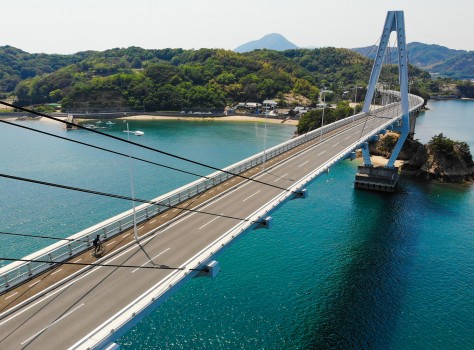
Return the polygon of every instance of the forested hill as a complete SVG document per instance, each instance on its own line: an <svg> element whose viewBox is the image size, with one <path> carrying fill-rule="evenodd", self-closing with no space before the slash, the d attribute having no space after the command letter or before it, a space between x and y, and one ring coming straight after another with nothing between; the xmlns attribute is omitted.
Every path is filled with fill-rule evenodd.
<svg viewBox="0 0 474 350"><path fill-rule="evenodd" d="M408 57L411 64L428 71L434 75L442 77L447 77L455 79L474 79L474 51L456 50L448 48L443 46L431 44L425 44L417 42L407 44ZM362 47L353 50L363 55L373 59L377 51L377 47ZM396 49L390 51L389 58L391 62L398 62Z"/></svg>
<svg viewBox="0 0 474 350"><path fill-rule="evenodd" d="M441 75L457 79L474 79L474 50L466 53L453 57L431 67L430 71Z"/></svg>
<svg viewBox="0 0 474 350"><path fill-rule="evenodd" d="M65 110L96 110L125 108L139 110L179 110L187 108L219 108L242 101L261 101L266 98L280 99L283 104L287 95L295 95L305 98L308 103L313 105L318 102L319 90L323 86L335 92L333 96L341 96L343 92L355 85L366 86L372 66L370 60L350 50L330 48L316 49L298 49L279 52L270 50L258 50L242 54L231 51L216 49L187 50L179 49L147 50L135 47L108 50L101 52L88 51L70 55L29 54L11 47L1 47L0 52L0 95L14 94L18 104L24 105L61 102ZM397 67L389 67L383 74L384 81L394 83L398 78ZM414 68L409 70L412 78L424 81L430 78L428 74Z"/></svg>
<svg viewBox="0 0 474 350"><path fill-rule="evenodd" d="M418 42L407 43L407 50L410 63L421 68L428 68L435 64L437 64L446 60L468 52L464 50L455 50L443 46L432 44L426 44ZM354 48L353 50L369 58L374 59L378 49L378 46L367 46L369 47ZM390 50L390 61L395 62L399 61L397 57L398 53L395 47L395 49Z"/></svg>
<svg viewBox="0 0 474 350"><path fill-rule="evenodd" d="M53 72L59 69L83 60L87 53L80 53L73 55L41 54L30 54L19 49L9 46L2 46L0 49L0 92L6 92L13 91L18 83L23 80L35 76Z"/></svg>

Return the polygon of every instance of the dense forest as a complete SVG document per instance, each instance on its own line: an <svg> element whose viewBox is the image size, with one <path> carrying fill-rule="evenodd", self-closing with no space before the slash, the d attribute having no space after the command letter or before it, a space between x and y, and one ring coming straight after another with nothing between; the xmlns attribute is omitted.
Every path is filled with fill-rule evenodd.
<svg viewBox="0 0 474 350"><path fill-rule="evenodd" d="M16 103L23 106L50 103L61 103L64 111L136 110L145 111L180 110L190 108L222 109L227 105L233 105L240 102L276 99L280 105L292 104L291 96L303 97L308 105L317 105L321 88L334 91L326 97L330 103L338 103L346 92L345 98L350 99L354 96L354 87L358 86L358 101L363 100L373 61L351 50L331 48L313 49L296 49L283 51L263 50L241 53L218 49L185 50L179 49L146 50L138 47L120 48L100 52L88 51L70 55L29 54L11 46L0 47L0 94L2 98L14 97ZM413 91L425 96L439 88L426 72L411 66L409 71ZM398 79L398 67L394 65L384 68L380 80L393 89Z"/></svg>

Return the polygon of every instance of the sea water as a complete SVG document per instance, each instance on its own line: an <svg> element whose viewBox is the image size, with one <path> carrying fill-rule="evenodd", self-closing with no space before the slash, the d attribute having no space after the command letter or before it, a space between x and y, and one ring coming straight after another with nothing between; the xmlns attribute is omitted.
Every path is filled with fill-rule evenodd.
<svg viewBox="0 0 474 350"><path fill-rule="evenodd" d="M243 237L218 258L222 271L216 279L195 279L188 283L144 320L119 340L122 349L449 349L474 349L474 256L474 192L473 187L420 182L402 178L398 193L391 195L355 190L353 184L358 162L343 161L309 186L309 198L290 202L274 213L274 227L270 230L256 230ZM0 124L3 172L26 177L125 195L130 194L129 160L69 143ZM3 179L1 185L0 229L6 231L68 235L130 207L127 202ZM144 130L145 135L135 141L220 167L233 163L272 145L290 138L295 127L270 125L242 123L132 121L130 128ZM429 104L430 111L423 113L417 120L417 138L425 142L439 132L474 147L474 102L444 101ZM191 176L134 162L136 196L150 199L195 179ZM85 142L93 142L121 151L204 174L213 171L181 162L174 162L164 155L139 151L84 131L77 130L66 134ZM44 241L2 237L2 254L20 257L45 245ZM49 123L28 122L28 125L64 135L65 131ZM125 126L117 124L107 131L120 136Z"/></svg>

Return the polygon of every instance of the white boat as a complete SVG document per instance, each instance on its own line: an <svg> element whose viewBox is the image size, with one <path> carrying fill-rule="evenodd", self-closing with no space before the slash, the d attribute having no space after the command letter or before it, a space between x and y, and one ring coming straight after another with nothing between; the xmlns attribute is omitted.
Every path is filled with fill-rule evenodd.
<svg viewBox="0 0 474 350"><path fill-rule="evenodd" d="M107 125L111 125L115 124L115 123L111 121L107 121L106 123Z"/></svg>

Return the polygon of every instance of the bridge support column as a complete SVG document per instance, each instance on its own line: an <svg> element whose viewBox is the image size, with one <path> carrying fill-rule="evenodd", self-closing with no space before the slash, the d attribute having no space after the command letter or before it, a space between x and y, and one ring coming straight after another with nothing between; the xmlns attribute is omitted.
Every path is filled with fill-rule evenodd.
<svg viewBox="0 0 474 350"><path fill-rule="evenodd" d="M361 147L364 163L364 167L371 167L373 166L371 161L368 142L366 142L362 145L362 149Z"/></svg>
<svg viewBox="0 0 474 350"><path fill-rule="evenodd" d="M410 131L410 126L414 129L414 123L410 123L408 92L408 63L406 51L406 42L404 16L403 11L388 11L378 50L372 70L362 111L368 113L370 108L380 74L391 33L396 32L400 89L401 111L401 124L394 128L400 132L400 136L393 150L390 158L386 166L374 168L371 163L367 144L363 146L362 151L364 158L364 166L360 167L355 182L355 187L359 188L390 192L394 192L396 186L398 182L398 169L393 166Z"/></svg>

